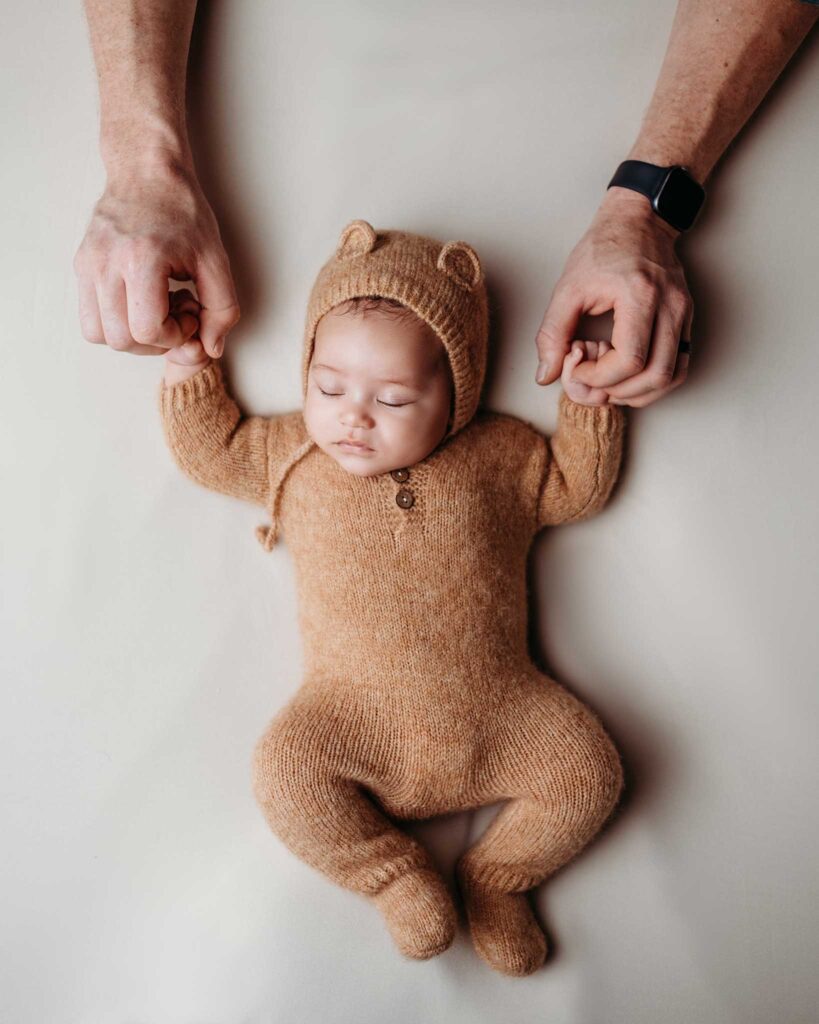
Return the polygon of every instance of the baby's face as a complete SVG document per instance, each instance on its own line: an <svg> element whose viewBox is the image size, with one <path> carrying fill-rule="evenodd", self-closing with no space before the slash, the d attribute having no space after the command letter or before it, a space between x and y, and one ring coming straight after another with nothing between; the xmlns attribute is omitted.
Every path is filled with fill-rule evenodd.
<svg viewBox="0 0 819 1024"><path fill-rule="evenodd" d="M420 318L398 320L377 310L339 313L336 307L319 320L308 376L308 385L303 411L307 431L318 446L352 474L370 476L412 466L435 449L448 428L452 388L448 360L441 342ZM357 448L342 443L351 438L365 445Z"/></svg>

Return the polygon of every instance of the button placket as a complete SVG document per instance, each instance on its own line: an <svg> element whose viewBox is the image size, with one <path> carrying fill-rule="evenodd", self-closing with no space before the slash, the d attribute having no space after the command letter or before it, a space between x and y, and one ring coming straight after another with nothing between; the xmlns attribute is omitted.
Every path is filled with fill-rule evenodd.
<svg viewBox="0 0 819 1024"><path fill-rule="evenodd" d="M415 497L411 488L407 486L401 486L395 494L395 501L398 506L403 509L409 509L415 504ZM395 481L403 485L409 480L410 476L409 469L405 468L392 470L390 473L391 478Z"/></svg>
<svg viewBox="0 0 819 1024"><path fill-rule="evenodd" d="M393 498L399 509L407 510L412 508L416 502L416 497L413 488L406 485L406 481L410 478L410 470L405 468L390 470L390 477L396 482L402 485L393 491ZM402 515L400 518L400 524L398 528L402 529L406 521L406 517Z"/></svg>
<svg viewBox="0 0 819 1024"><path fill-rule="evenodd" d="M428 468L421 464L407 468L401 468L379 475L379 481L384 497L389 503L384 509L384 514L390 526L391 533L397 542L402 537L404 541L418 540L425 531L426 499Z"/></svg>
<svg viewBox="0 0 819 1024"><path fill-rule="evenodd" d="M407 488L402 487L396 494L395 499L398 506L404 509L410 508L414 503L414 496L412 491Z"/></svg>

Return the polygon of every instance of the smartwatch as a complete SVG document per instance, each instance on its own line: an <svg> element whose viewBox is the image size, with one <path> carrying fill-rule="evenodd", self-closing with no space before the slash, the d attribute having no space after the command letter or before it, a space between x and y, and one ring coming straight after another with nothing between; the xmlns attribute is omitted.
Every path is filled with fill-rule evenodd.
<svg viewBox="0 0 819 1024"><path fill-rule="evenodd" d="M648 197L655 212L679 231L685 231L693 224L705 199L705 190L691 175L685 167L678 165L663 167L638 160L628 160L621 162L607 187L618 186L632 189Z"/></svg>

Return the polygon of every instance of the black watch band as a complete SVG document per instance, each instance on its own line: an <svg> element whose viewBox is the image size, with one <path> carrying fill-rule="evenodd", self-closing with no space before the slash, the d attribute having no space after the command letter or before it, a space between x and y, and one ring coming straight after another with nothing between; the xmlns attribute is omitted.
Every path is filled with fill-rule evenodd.
<svg viewBox="0 0 819 1024"><path fill-rule="evenodd" d="M687 169L679 165L664 167L637 160L626 160L619 165L607 187L618 186L632 189L648 197L655 212L679 231L685 231L693 224L705 199L705 190L691 175Z"/></svg>

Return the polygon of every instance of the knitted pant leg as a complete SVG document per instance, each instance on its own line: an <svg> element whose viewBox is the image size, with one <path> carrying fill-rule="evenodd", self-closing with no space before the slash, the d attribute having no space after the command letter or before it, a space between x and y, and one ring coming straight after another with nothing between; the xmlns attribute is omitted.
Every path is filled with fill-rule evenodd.
<svg viewBox="0 0 819 1024"><path fill-rule="evenodd" d="M395 943L405 956L423 960L444 951L452 943L457 927L457 915L450 893L426 849L387 817L359 781L348 776L362 774L354 743L348 754L339 724L323 716L318 708L300 707L288 708L275 718L256 746L253 758L253 791L271 829L295 855L343 887L371 896L385 919Z"/></svg>
<svg viewBox="0 0 819 1024"><path fill-rule="evenodd" d="M482 837L460 859L456 867L477 951L494 967L506 974L528 974L543 962L546 952L545 939L523 894L538 885L573 858L597 834L615 806L622 788L623 776L619 753L597 717L569 692L544 676L541 684L527 689L523 697L511 702L497 741L495 786L497 799L512 795Z"/></svg>
<svg viewBox="0 0 819 1024"><path fill-rule="evenodd" d="M432 867L427 851L413 838L394 825L354 781L322 772L317 765L310 766L310 771L300 770L281 772L277 760L277 752L268 745L257 754L254 788L256 798L271 829L292 853L342 887L373 895L398 876L415 868Z"/></svg>

